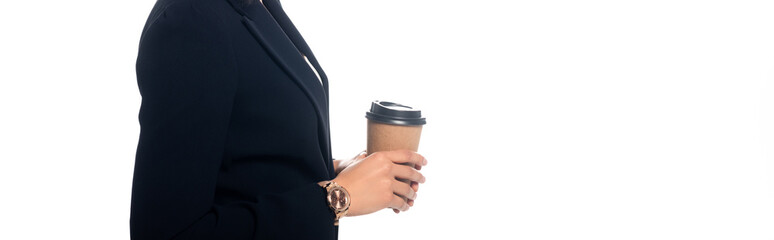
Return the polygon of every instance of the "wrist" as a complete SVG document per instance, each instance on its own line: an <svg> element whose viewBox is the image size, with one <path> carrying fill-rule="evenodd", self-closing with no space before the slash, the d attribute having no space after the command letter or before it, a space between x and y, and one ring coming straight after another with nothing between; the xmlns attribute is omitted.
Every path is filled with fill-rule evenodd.
<svg viewBox="0 0 774 240"><path fill-rule="evenodd" d="M349 209L351 203L351 199L349 194L347 190L342 186L335 182L334 180L330 181L322 181L317 183L326 191L326 200L329 207L333 212L335 216L334 225L338 227L338 222L340 218L344 217Z"/></svg>

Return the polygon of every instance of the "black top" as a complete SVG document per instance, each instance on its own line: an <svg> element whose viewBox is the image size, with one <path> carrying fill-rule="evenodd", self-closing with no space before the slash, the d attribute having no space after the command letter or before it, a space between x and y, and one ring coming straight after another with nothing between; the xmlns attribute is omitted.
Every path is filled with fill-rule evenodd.
<svg viewBox="0 0 774 240"><path fill-rule="evenodd" d="M335 177L331 156L328 117L327 78L303 39L282 10L278 0L264 0L265 7L256 1L251 5L243 5L231 0L158 0L149 17L141 37L137 62L137 79L142 99L139 117L141 132L137 149L133 185L130 226L132 239L336 239L338 228L333 225L334 215L327 205L324 190L315 183ZM323 81L322 86L299 52L303 52L318 71Z"/></svg>

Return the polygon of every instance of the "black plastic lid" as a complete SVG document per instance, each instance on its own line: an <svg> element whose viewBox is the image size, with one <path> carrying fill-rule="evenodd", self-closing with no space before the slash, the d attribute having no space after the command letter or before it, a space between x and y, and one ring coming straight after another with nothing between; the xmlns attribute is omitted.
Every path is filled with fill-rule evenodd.
<svg viewBox="0 0 774 240"><path fill-rule="evenodd" d="M421 115L421 111L411 107L392 102L384 101L377 101L372 102L370 111L366 112L366 118L373 121L393 125L422 125L426 124L426 119Z"/></svg>

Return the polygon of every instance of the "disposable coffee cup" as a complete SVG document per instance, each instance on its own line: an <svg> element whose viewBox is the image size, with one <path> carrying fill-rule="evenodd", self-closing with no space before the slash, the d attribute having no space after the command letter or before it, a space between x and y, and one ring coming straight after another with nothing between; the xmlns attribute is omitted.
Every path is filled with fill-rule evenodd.
<svg viewBox="0 0 774 240"><path fill-rule="evenodd" d="M369 155L375 152L397 150L405 150L418 151L419 143L423 125L426 125L426 120L422 115L420 110L404 105L392 102L384 101L372 101L370 111L366 112L367 124L367 154Z"/></svg>
<svg viewBox="0 0 774 240"><path fill-rule="evenodd" d="M423 125L427 123L420 110L404 105L392 102L382 101L373 101L371 105L370 111L366 112L367 124L367 155L377 152L383 151L404 150L418 151L419 143ZM410 180L398 179L409 184ZM403 164L408 166L417 167L413 164Z"/></svg>

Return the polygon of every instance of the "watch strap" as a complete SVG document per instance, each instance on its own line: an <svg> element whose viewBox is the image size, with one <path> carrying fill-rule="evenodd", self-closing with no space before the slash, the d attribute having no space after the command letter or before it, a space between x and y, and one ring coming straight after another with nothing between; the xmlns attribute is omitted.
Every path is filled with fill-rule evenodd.
<svg viewBox="0 0 774 240"><path fill-rule="evenodd" d="M329 208L332 210L335 216L334 222L334 226L338 226L339 222L339 219L346 215L347 212L351 203L348 203L346 208L345 208L341 210L335 208L333 204L328 197L328 196L334 188L339 188L343 190L347 195L349 195L346 189L335 182L333 181L325 181L320 183L320 186L324 188L326 192L326 200L328 203Z"/></svg>

